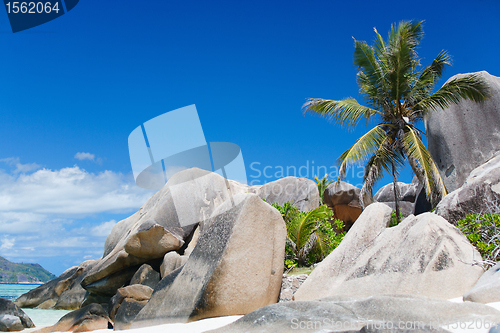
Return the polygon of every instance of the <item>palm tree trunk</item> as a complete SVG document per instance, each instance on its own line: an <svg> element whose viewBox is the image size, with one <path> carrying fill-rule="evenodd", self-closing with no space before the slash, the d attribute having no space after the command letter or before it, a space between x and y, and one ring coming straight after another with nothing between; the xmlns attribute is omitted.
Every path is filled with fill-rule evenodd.
<svg viewBox="0 0 500 333"><path fill-rule="evenodd" d="M397 180L394 163L392 163L392 167L393 185L395 201L395 205L396 221L398 225L400 223L400 219L399 200L399 189L397 184Z"/></svg>
<svg viewBox="0 0 500 333"><path fill-rule="evenodd" d="M438 194L432 193L432 191L430 195L427 195L427 189L425 185L426 184L425 179L425 174L423 169L419 166L417 162L413 157L409 156L408 155L408 160L411 167L417 178L422 186L427 198L434 208L437 204L442 198L442 196Z"/></svg>
<svg viewBox="0 0 500 333"><path fill-rule="evenodd" d="M373 203L374 201L373 196L370 192L367 187L367 183L365 182L360 190L359 201L361 205L363 210L369 205Z"/></svg>

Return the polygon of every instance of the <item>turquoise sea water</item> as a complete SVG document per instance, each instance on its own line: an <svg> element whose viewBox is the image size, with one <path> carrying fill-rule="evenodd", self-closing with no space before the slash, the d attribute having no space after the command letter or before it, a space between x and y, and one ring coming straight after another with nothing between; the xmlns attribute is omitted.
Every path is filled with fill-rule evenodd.
<svg viewBox="0 0 500 333"><path fill-rule="evenodd" d="M32 320L36 326L47 326L55 324L60 318L70 311L64 310L55 310L35 309L31 309L23 308L23 310ZM6 284L2 283L0 286L0 297L13 301L14 301L21 295L39 286L38 284Z"/></svg>
<svg viewBox="0 0 500 333"><path fill-rule="evenodd" d="M13 301L14 301L21 295L39 286L39 284L19 284L1 283L0 286L0 297L6 299Z"/></svg>

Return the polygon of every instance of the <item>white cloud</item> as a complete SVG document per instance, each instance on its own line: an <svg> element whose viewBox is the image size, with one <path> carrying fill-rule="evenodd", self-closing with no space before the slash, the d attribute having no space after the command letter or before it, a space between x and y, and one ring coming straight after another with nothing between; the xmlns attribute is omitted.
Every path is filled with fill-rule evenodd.
<svg viewBox="0 0 500 333"><path fill-rule="evenodd" d="M6 163L8 165L17 167L11 172L14 174L25 173L36 170L41 168L41 166L35 163L30 163L24 164L20 163L20 158L18 157L10 157L8 158L0 159L0 162Z"/></svg>
<svg viewBox="0 0 500 333"><path fill-rule="evenodd" d="M58 170L40 169L29 174L18 171L19 159L11 158L0 161L12 166L10 172L0 169L0 236L0 255L16 262L47 262L53 266L53 272L58 273L71 266L88 258L97 259L102 255L105 239L117 221L137 211L154 192L140 188L135 184L132 176L110 171L92 173L75 166Z"/></svg>
<svg viewBox="0 0 500 333"><path fill-rule="evenodd" d="M94 161L95 159L95 154L88 153L84 152L79 152L75 154L74 158L78 159L79 160L89 160Z"/></svg>
<svg viewBox="0 0 500 333"><path fill-rule="evenodd" d="M104 212L117 212L132 211L139 208L154 192L142 189L135 185L132 179L128 178L122 174L111 171L106 171L96 174L90 173L75 166L58 170L41 169L31 174L22 174L17 177L0 172L0 212L25 212L43 214L78 214L85 215Z"/></svg>
<svg viewBox="0 0 500 333"><path fill-rule="evenodd" d="M115 220L110 220L112 221L104 222L100 225L94 226L91 230L91 235L98 237L107 237L111 231L114 226L118 222Z"/></svg>
<svg viewBox="0 0 500 333"><path fill-rule="evenodd" d="M0 250L8 250L12 248L14 246L15 242L15 238L8 238L4 236L4 238L0 240L1 243Z"/></svg>

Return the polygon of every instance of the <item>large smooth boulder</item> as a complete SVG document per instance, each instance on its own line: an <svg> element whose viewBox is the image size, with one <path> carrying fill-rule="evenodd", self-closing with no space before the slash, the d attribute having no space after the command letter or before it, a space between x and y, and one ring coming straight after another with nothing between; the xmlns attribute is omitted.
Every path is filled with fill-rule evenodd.
<svg viewBox="0 0 500 333"><path fill-rule="evenodd" d="M485 163L472 171L469 176L461 187L445 196L437 206L435 212L447 220L452 223L464 218L467 214L476 213L480 214L489 213L500 213L500 153L496 153L495 156Z"/></svg>
<svg viewBox="0 0 500 333"><path fill-rule="evenodd" d="M0 298L0 331L17 331L21 330L25 328L30 328L35 326L30 318L14 303L6 299Z"/></svg>
<svg viewBox="0 0 500 333"><path fill-rule="evenodd" d="M343 221L347 231L357 219L364 209L361 206L359 197L360 193L360 189L350 184L343 181L338 182L340 183L335 182L329 185L324 191L323 196L324 203L333 211L334 217Z"/></svg>
<svg viewBox="0 0 500 333"><path fill-rule="evenodd" d="M84 332L104 329L113 328L112 323L106 312L101 305L94 303L77 310L75 310L63 316L55 325L42 328L33 332L34 333L64 332L66 331L79 332Z"/></svg>
<svg viewBox="0 0 500 333"><path fill-rule="evenodd" d="M400 212L403 216L405 218L414 213L414 209L415 207L414 203L409 202L405 201L400 201L399 204L399 208ZM395 202L384 202L382 203L388 206L394 211L395 209Z"/></svg>
<svg viewBox="0 0 500 333"><path fill-rule="evenodd" d="M437 333L448 332L447 328L455 328L472 323L474 328L482 329L490 327L496 323L500 322L500 312L486 305L475 303L454 303L444 300L413 296L391 295L380 295L365 298L357 297L338 297L326 298L319 301L286 302L266 306L244 316L231 324L209 332L226 333L251 333L262 332L285 333L296 331L301 332L347 332L351 333L358 332L388 333L393 332L433 332Z"/></svg>
<svg viewBox="0 0 500 333"><path fill-rule="evenodd" d="M178 250L184 245L184 241L189 238L197 224L206 220L218 205L230 198L232 194L245 191L249 187L235 182L228 183L221 175L196 168L192 168L180 172L171 177L165 186L148 200L137 213L115 225L106 240L103 257L92 269L82 282L83 287L90 290L99 281L105 282L98 284L100 288L109 287L113 295L120 286L106 283L106 278L114 274L122 275L121 272L131 267L138 267L152 259L162 258L167 252Z"/></svg>
<svg viewBox="0 0 500 333"><path fill-rule="evenodd" d="M87 291L82 288L80 284L88 272L96 262L92 260L84 262L78 266L71 267L62 273L59 277L25 293L16 300L16 304L21 307L31 308L38 307L36 308L48 309L52 308L70 310L78 309L85 298Z"/></svg>
<svg viewBox="0 0 500 333"><path fill-rule="evenodd" d="M500 302L500 263L497 263L483 274L477 282L472 289L465 293L463 296L464 301L469 301L483 303Z"/></svg>
<svg viewBox="0 0 500 333"><path fill-rule="evenodd" d="M319 206L319 192L316 183L309 179L289 176L266 184L262 186L257 190L257 194L263 199L270 204L277 203L281 205L288 201L295 205L299 210L308 211L315 209Z"/></svg>
<svg viewBox="0 0 500 333"><path fill-rule="evenodd" d="M401 214L405 217L415 213L417 196L418 196L422 187L419 183L417 177L414 177L411 183L407 184L402 182L397 183L400 195L399 200L399 207ZM378 190L373 199L377 202L382 202L390 207L395 211L395 204L394 187L393 183L389 183Z"/></svg>
<svg viewBox="0 0 500 333"><path fill-rule="evenodd" d="M415 176L411 184L401 182L397 182L398 187L400 195L399 200L402 201L413 203L415 202L417 193L419 186L418 180ZM394 191L394 187L393 183L389 183L378 190L374 196L374 200L378 202L394 202L395 200Z"/></svg>
<svg viewBox="0 0 500 333"><path fill-rule="evenodd" d="M408 217L395 227L387 228L390 219L391 209L383 203L375 203L368 206L344 238L340 245L318 265L294 295L295 300L313 300L335 295L356 296L369 296L381 294L407 294L446 299L460 297L475 284L483 272L482 268L474 264L474 260L480 260L481 256L458 229L439 216L429 213Z"/></svg>
<svg viewBox="0 0 500 333"><path fill-rule="evenodd" d="M478 103L470 101L462 101L456 105L430 112L425 117L425 124L428 148L437 165L448 191L452 192L462 186L471 171L491 158L499 150L500 134L500 78L492 75L485 71L476 73L460 74L451 77L447 82L466 75L477 74L484 78L490 86L491 97L483 103Z"/></svg>
<svg viewBox="0 0 500 333"><path fill-rule="evenodd" d="M193 250L184 266L175 270L162 279L154 291L150 300L133 321L131 328L141 327L174 322L187 322L211 317L246 314L261 307L278 301L283 271L283 265L286 234L286 227L280 213L255 194L239 194L219 206L208 221L204 224L196 246Z"/></svg>

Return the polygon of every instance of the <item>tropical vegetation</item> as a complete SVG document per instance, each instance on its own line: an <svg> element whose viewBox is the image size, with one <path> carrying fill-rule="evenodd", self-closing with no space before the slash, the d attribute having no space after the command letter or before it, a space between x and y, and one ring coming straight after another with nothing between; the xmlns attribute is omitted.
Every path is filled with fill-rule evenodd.
<svg viewBox="0 0 500 333"><path fill-rule="evenodd" d="M0 283L7 283L30 282L46 282L56 278L56 276L46 270L38 264L26 263L14 263L0 256Z"/></svg>
<svg viewBox="0 0 500 333"><path fill-rule="evenodd" d="M323 205L324 203L323 195L326 188L334 181L328 179L328 174L324 174L326 175L320 180L316 174L314 178L317 184L318 188L320 205Z"/></svg>
<svg viewBox="0 0 500 333"><path fill-rule="evenodd" d="M426 114L457 103L464 99L480 102L488 98L488 85L479 75L461 76L447 82L439 89L432 93L434 87L443 74L446 67L451 64L450 57L447 52L441 51L429 66L421 67L417 49L423 37L422 21L407 21L393 24L385 41L375 28L375 40L372 46L363 41L354 40L354 65L358 68L357 81L361 94L366 100L366 107L353 98L334 100L311 98L304 104L305 112L311 112L332 119L342 126L353 127L362 120L371 121L376 119L377 125L362 136L346 151L339 158L339 171L338 180L344 178L348 167L366 160L361 197L362 204L366 206L372 202L372 190L375 183L383 177L384 171L392 175L396 205L396 217L399 223L399 192L397 186L398 173L407 159L419 182L424 186L428 200L435 206L447 192L445 185L433 160L422 140L422 132L416 125L421 122Z"/></svg>
<svg viewBox="0 0 500 333"><path fill-rule="evenodd" d="M463 219L456 222L459 228L466 236L471 243L471 244L475 246L486 264L493 264L500 259L500 215L488 213L486 214L469 214Z"/></svg>
<svg viewBox="0 0 500 333"><path fill-rule="evenodd" d="M290 268L296 266L308 266L319 262L324 258L339 245L346 232L336 232L343 229L343 222L336 219L332 219L332 213L326 205L321 205L315 209L305 212L301 211L289 202L285 202L282 206L276 203L272 204L281 214L286 224L287 232L287 236L285 256L285 267Z"/></svg>

